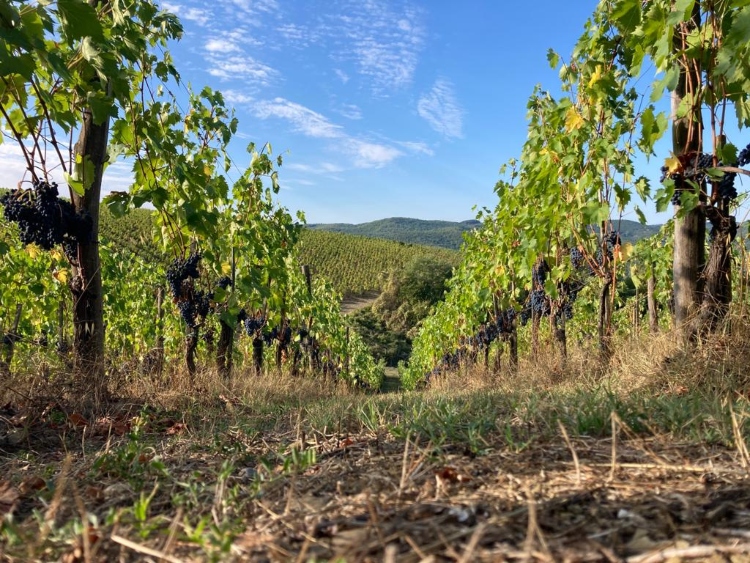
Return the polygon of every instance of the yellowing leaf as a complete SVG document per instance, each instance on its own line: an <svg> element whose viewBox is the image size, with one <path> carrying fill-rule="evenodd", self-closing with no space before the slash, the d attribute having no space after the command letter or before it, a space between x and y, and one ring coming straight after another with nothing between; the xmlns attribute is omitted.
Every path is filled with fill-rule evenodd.
<svg viewBox="0 0 750 563"><path fill-rule="evenodd" d="M621 258L622 261L627 261L634 251L634 247L632 243L626 243L620 246Z"/></svg>
<svg viewBox="0 0 750 563"><path fill-rule="evenodd" d="M588 86L589 89L593 87L601 78L602 76L601 66L598 66L592 75L589 81Z"/></svg>
<svg viewBox="0 0 750 563"><path fill-rule="evenodd" d="M568 111L566 115L565 123L565 127L568 132L572 132L580 129L583 125L584 121L582 116L576 111L575 107L571 107Z"/></svg>
<svg viewBox="0 0 750 563"><path fill-rule="evenodd" d="M221 270L222 274L227 275L231 274L231 266L230 264L225 262L226 263L222 263L221 268Z"/></svg>
<svg viewBox="0 0 750 563"><path fill-rule="evenodd" d="M63 254L59 250L55 249L50 252L50 254L51 258L55 261L61 261L63 258Z"/></svg>
<svg viewBox="0 0 750 563"><path fill-rule="evenodd" d="M682 168L681 164L679 160L676 156L673 155L665 160L665 165L667 168L669 173L679 173Z"/></svg>
<svg viewBox="0 0 750 563"><path fill-rule="evenodd" d="M54 271L52 275L56 280L62 284L66 284L69 278L70 272L66 269L59 269Z"/></svg>
<svg viewBox="0 0 750 563"><path fill-rule="evenodd" d="M40 247L33 243L27 245L25 249L26 251L32 259L35 259L40 255L42 251Z"/></svg>

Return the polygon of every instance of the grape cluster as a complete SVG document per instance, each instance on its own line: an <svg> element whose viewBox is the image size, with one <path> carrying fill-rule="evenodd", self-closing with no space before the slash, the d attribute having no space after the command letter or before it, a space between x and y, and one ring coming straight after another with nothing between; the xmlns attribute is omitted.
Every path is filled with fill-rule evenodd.
<svg viewBox="0 0 750 563"><path fill-rule="evenodd" d="M738 194L737 190L734 184L737 174L733 172L725 172L718 184L718 192L721 199L727 202L733 201L737 198Z"/></svg>
<svg viewBox="0 0 750 563"><path fill-rule="evenodd" d="M198 316L205 318L211 311L211 306L212 294L203 292L199 290L195 292L193 300L195 304L195 308Z"/></svg>
<svg viewBox="0 0 750 563"><path fill-rule="evenodd" d="M607 235L606 240L607 245L611 248L621 245L621 239L618 231L612 231Z"/></svg>
<svg viewBox="0 0 750 563"><path fill-rule="evenodd" d="M36 179L31 190L13 190L0 197L0 203L4 208L4 216L7 220L18 224L20 231L20 239L23 244L35 244L48 251L58 244L63 245L66 255L74 264L77 257L77 244L88 240L92 232L93 222L88 214L76 212L74 206L68 201L59 199L58 184Z"/></svg>
<svg viewBox="0 0 750 563"><path fill-rule="evenodd" d="M529 299L530 301L532 312L538 313L542 317L549 315L551 311L550 300L549 298L543 290L535 290L532 291Z"/></svg>
<svg viewBox="0 0 750 563"><path fill-rule="evenodd" d="M230 277L226 276L224 276L218 280L217 285L220 288L225 290L228 288L233 286L233 283Z"/></svg>
<svg viewBox="0 0 750 563"><path fill-rule="evenodd" d="M197 325L197 321L198 313L195 302L191 300L180 300L177 304L180 314L187 326L193 328Z"/></svg>
<svg viewBox="0 0 750 563"><path fill-rule="evenodd" d="M248 336L255 338L259 336L259 334L266 325L267 320L264 314L259 312L251 316L247 314L244 323L244 327Z"/></svg>
<svg viewBox="0 0 750 563"><path fill-rule="evenodd" d="M186 260L176 258L167 269L166 278L171 292L174 299L177 300L184 298L183 291L183 282L190 278L195 279L199 277L198 267L201 257L201 253L192 253Z"/></svg>
<svg viewBox="0 0 750 563"><path fill-rule="evenodd" d="M741 150L738 156L738 166L743 167L750 163L750 143L746 147Z"/></svg>
<svg viewBox="0 0 750 563"><path fill-rule="evenodd" d="M481 325L473 336L460 338L458 350L445 354L437 365L425 375L425 380L429 383L430 379L443 373L456 369L463 358L473 356L481 350L488 348L495 340L506 337L512 333L514 328L514 321L518 315L513 307L499 313L496 317Z"/></svg>
<svg viewBox="0 0 750 563"><path fill-rule="evenodd" d="M570 258L572 266L576 269L580 269L585 263L585 258L583 253L579 247L573 247L570 251Z"/></svg>
<svg viewBox="0 0 750 563"><path fill-rule="evenodd" d="M544 287L547 275L550 271L550 268L546 261L540 258L534 265L532 269L532 279L534 287Z"/></svg>

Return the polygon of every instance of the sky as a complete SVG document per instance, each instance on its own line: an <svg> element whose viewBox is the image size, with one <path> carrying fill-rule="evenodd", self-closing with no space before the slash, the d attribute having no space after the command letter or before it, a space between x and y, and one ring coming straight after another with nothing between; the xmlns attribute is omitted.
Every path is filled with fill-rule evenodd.
<svg viewBox="0 0 750 563"><path fill-rule="evenodd" d="M197 90L205 84L222 91L235 110L240 123L235 153L241 168L246 142L271 143L275 154L282 154L280 203L293 211L304 210L309 223L336 222L359 223L393 216L460 221L476 217L474 206L494 207L498 201L493 191L502 163L519 155L526 136L526 103L537 83L557 87L557 73L548 66L546 55L549 48L568 54L597 2L589 0L561 3L550 0L536 0L531 13L526 3L494 0L472 0L459 4L442 0L231 0L202 1L172 0L161 5L178 15L186 29L181 42L170 48L181 75Z"/></svg>
<svg viewBox="0 0 750 563"><path fill-rule="evenodd" d="M278 202L292 211L304 210L308 223L359 223L393 216L460 221L475 218L477 208L496 206L497 200L493 190L501 165L520 154L527 133L526 104L536 84L555 91L560 83L556 71L549 67L546 54L550 47L567 58L597 0L514 2L498 0L468 0L462 3L440 0L168 0L161 6L177 14L185 28L182 40L169 46L179 73L196 92L206 85L222 92L239 119L239 129L230 151L241 170L249 163L245 148L251 140L259 146L270 141L275 155L283 154ZM8 142L0 145L0 185L15 185L19 160ZM119 162L109 166L103 184L111 189L127 189L130 164ZM650 223L667 220L648 211Z"/></svg>

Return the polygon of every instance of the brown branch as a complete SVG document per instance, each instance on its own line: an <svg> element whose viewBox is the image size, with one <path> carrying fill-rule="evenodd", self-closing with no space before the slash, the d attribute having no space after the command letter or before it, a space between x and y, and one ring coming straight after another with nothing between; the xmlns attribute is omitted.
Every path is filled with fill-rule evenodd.
<svg viewBox="0 0 750 563"><path fill-rule="evenodd" d="M40 104L42 108L50 130L51 139L52 139L51 143L57 152L60 163L65 173L68 172L63 156L58 145L54 129L48 108L37 85L32 76L31 84L34 89Z"/></svg>
<svg viewBox="0 0 750 563"><path fill-rule="evenodd" d="M0 105L0 109L19 145L21 149L25 159L27 163L27 167L32 176L33 181L38 179L35 172L32 160L30 160L29 153L24 144L23 139L20 133L16 129L12 122L3 105Z"/></svg>

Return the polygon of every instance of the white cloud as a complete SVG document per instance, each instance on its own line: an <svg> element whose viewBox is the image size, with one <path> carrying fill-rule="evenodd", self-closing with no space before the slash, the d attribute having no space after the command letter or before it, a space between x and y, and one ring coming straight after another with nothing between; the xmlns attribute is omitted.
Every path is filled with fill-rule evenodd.
<svg viewBox="0 0 750 563"><path fill-rule="evenodd" d="M210 53L225 53L236 52L240 50L240 47L236 44L230 41L224 39L212 38L206 42L204 49Z"/></svg>
<svg viewBox="0 0 750 563"><path fill-rule="evenodd" d="M409 151L416 153L421 153L430 156L434 156L434 150L425 143L421 142L414 142L405 141L401 142L396 143Z"/></svg>
<svg viewBox="0 0 750 563"><path fill-rule="evenodd" d="M0 187L17 188L19 181L24 181L23 188L30 188L31 177L27 170L26 163L18 144L7 142L0 144ZM133 182L132 163L125 161L117 161L106 167L102 185L102 196L114 191L127 191ZM59 187L59 191L62 196L68 197L68 188L63 175L63 169L59 166L59 162L56 158L47 162L47 165L51 167L49 171L49 179L57 183Z"/></svg>
<svg viewBox="0 0 750 563"><path fill-rule="evenodd" d="M252 105L252 112L261 119L278 118L287 120L294 126L295 130L309 137L334 140L339 151L352 155L354 165L359 168L379 168L389 163L403 154L398 148L384 144L380 144L354 137L346 133L342 127L333 123L321 114L301 105L282 98L275 98L274 100L257 102ZM313 169L301 164L290 164L288 168L299 171L312 172L318 171L329 174L335 174L345 170L339 166L331 163L319 163Z"/></svg>
<svg viewBox="0 0 750 563"><path fill-rule="evenodd" d="M362 119L362 113L360 109L357 105L353 104L344 104L337 110L339 114L346 118L353 120L357 120Z"/></svg>
<svg viewBox="0 0 750 563"><path fill-rule="evenodd" d="M265 119L272 117L285 119L291 122L297 131L307 136L317 138L341 138L345 135L341 127L332 123L324 116L306 107L282 98L276 98L272 101L257 102L253 107L253 111L258 118Z"/></svg>
<svg viewBox="0 0 750 563"><path fill-rule="evenodd" d="M178 8L179 12L178 12L184 19L196 22L199 26L205 26L209 21L209 12L203 9L195 8L191 7L182 12L181 8Z"/></svg>
<svg viewBox="0 0 750 563"><path fill-rule="evenodd" d="M19 182L23 180L30 181L31 177L26 168L26 164L20 148L15 142L6 141L0 144L0 187L17 189Z"/></svg>
<svg viewBox="0 0 750 563"><path fill-rule="evenodd" d="M162 9L173 14L179 14L181 7L180 5L167 2L162 2L161 7Z"/></svg>
<svg viewBox="0 0 750 563"><path fill-rule="evenodd" d="M342 82L344 84L348 83L350 79L349 75L345 72L342 70L338 68L334 70L335 73Z"/></svg>
<svg viewBox="0 0 750 563"><path fill-rule="evenodd" d="M348 145L349 151L354 155L355 161L355 165L360 168L380 168L394 160L404 153L393 147L372 143L355 139L350 139Z"/></svg>
<svg viewBox="0 0 750 563"><path fill-rule="evenodd" d="M275 28L278 32L287 42L287 46L299 48L307 48L313 43L319 40L320 36L318 32L312 28L294 23L285 23Z"/></svg>
<svg viewBox="0 0 750 563"><path fill-rule="evenodd" d="M246 104L251 102L253 98L245 93L231 89L223 90L222 93L226 101L230 103L237 104Z"/></svg>
<svg viewBox="0 0 750 563"><path fill-rule="evenodd" d="M383 94L392 89L405 87L411 83L424 43L425 31L420 23L421 15L419 11L408 6L398 10L384 2L376 0L350 0L341 11L333 31L337 36L342 35L350 40L339 56L355 62L360 74L369 78L376 93Z"/></svg>
<svg viewBox="0 0 750 563"><path fill-rule="evenodd" d="M444 79L438 79L429 92L421 96L417 105L418 114L436 131L447 138L459 138L463 136L462 130L463 124L463 112L455 96L452 84Z"/></svg>
<svg viewBox="0 0 750 563"><path fill-rule="evenodd" d="M224 80L243 80L253 84L267 86L279 75L278 71L256 60L252 57L246 54L241 54L231 55L224 57L214 53L209 53L207 60L210 66L208 70L209 74Z"/></svg>

